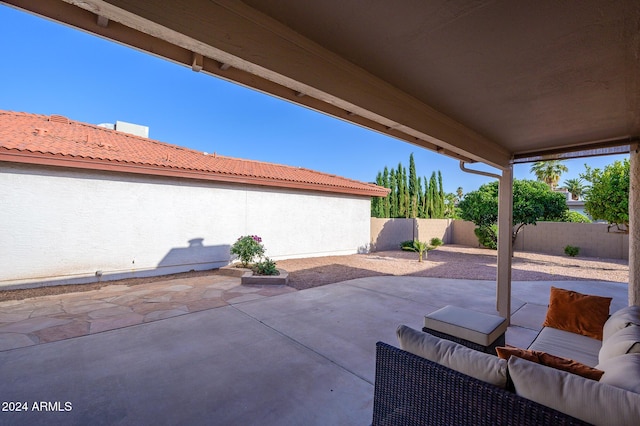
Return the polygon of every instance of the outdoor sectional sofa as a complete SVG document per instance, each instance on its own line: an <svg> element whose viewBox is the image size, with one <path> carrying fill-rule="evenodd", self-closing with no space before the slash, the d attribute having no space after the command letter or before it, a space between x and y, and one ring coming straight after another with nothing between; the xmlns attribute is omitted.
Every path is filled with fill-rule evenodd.
<svg viewBox="0 0 640 426"><path fill-rule="evenodd" d="M507 360L401 325L397 331L401 349L382 342L377 342L373 425L640 425L640 306L630 306L611 315L601 327L602 340L577 333L545 326L526 352L537 354L552 354L578 361L573 363L583 368L596 367L602 377L598 381L527 360L517 356L510 356ZM504 348L518 352L516 348Z"/></svg>

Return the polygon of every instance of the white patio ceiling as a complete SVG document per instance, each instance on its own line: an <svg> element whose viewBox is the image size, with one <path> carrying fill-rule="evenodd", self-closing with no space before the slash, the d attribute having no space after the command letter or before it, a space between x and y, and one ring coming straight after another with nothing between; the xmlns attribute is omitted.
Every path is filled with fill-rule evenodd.
<svg viewBox="0 0 640 426"><path fill-rule="evenodd" d="M5 2L192 67L196 71L207 72L463 160L481 161L503 169L515 161L529 160L570 151L591 150L589 154L609 152L612 146L624 151L640 137L640 3L636 0L524 1L369 1L329 0L306 2L295 0L180 0L158 2L137 0L41 0L11 0Z"/></svg>

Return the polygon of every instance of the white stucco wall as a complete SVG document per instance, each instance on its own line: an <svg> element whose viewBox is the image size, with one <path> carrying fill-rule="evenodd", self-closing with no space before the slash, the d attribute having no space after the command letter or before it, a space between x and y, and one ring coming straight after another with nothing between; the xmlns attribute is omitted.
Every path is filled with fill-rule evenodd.
<svg viewBox="0 0 640 426"><path fill-rule="evenodd" d="M269 257L276 259L355 253L366 247L370 239L370 202L368 197L346 196L313 192L140 176L0 163L0 287L7 288L31 286L43 283L95 282L97 271L102 271L102 280L134 276L145 276L214 268L228 264L230 246L240 235L255 234L262 236Z"/></svg>

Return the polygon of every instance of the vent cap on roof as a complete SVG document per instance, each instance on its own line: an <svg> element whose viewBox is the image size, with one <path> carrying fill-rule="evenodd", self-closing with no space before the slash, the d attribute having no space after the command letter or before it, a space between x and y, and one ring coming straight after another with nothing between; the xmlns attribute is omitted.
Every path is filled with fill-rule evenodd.
<svg viewBox="0 0 640 426"><path fill-rule="evenodd" d="M149 136L149 128L150 127L121 121L116 121L115 126L115 130L118 131L146 138L150 137Z"/></svg>
<svg viewBox="0 0 640 426"><path fill-rule="evenodd" d="M49 120L51 122L53 122L65 124L69 124L70 122L68 118L60 115L50 115Z"/></svg>

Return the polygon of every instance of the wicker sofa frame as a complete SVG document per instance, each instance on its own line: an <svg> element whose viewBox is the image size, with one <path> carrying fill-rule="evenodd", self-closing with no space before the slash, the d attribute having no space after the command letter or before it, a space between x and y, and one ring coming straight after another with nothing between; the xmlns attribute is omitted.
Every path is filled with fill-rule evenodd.
<svg viewBox="0 0 640 426"><path fill-rule="evenodd" d="M523 425L589 425L587 423L517 395L509 391L481 381L379 341L376 346L376 362L373 426L394 425Z"/></svg>

